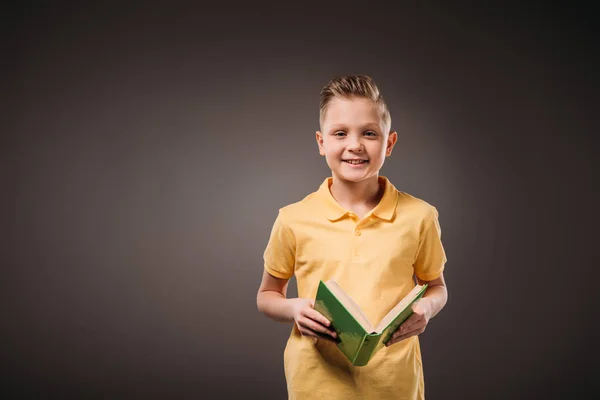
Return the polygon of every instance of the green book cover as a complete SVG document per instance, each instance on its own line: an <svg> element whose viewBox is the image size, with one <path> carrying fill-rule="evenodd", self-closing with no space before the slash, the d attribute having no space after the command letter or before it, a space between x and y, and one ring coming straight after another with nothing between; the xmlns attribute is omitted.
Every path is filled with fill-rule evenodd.
<svg viewBox="0 0 600 400"><path fill-rule="evenodd" d="M332 327L336 332L338 336L337 346L354 366L365 366L376 352L384 346L394 332L412 313L412 306L414 302L421 298L425 292L427 285L417 285L374 327L368 320L360 308L342 289L333 279L326 282L320 281L313 308L322 314L331 321Z"/></svg>

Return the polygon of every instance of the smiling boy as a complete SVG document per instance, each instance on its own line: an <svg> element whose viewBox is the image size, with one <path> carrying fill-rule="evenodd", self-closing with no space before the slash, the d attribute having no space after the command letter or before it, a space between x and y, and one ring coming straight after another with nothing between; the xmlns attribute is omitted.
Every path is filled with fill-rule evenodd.
<svg viewBox="0 0 600 400"><path fill-rule="evenodd" d="M284 366L289 399L424 399L424 385L422 361L418 336L447 302L447 292L443 272L447 260L442 243L437 209L424 201L399 190L379 172L397 142L397 133L391 130L391 118L387 106L374 81L365 75L339 77L332 80L321 90L320 113L320 131L315 132L318 148L331 170L331 177L326 178L317 190L300 201L281 208L274 223L264 254L264 270L257 296L258 310L274 320L294 323L284 353ZM394 334L386 347L376 354L365 367L354 367L335 346L336 336L327 319L313 308L319 280L335 279L363 310L367 318L376 323L402 298L414 287L415 281L429 284L424 297L413 307L414 313ZM287 299L286 295L288 282L292 275L296 277L299 297Z"/></svg>

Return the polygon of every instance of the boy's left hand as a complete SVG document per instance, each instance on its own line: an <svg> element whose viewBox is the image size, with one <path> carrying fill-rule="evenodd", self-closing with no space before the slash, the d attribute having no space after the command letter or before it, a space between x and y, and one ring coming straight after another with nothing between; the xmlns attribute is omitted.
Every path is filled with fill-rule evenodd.
<svg viewBox="0 0 600 400"><path fill-rule="evenodd" d="M422 298L413 305L413 314L404 322L403 322L393 334L386 344L388 346L413 336L423 333L429 321L431 312L429 303L427 298Z"/></svg>

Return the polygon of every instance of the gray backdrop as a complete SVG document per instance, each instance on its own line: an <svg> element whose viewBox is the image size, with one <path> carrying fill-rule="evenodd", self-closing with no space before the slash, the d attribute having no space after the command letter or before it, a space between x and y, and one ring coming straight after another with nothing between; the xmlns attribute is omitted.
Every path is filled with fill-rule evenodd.
<svg viewBox="0 0 600 400"><path fill-rule="evenodd" d="M589 398L595 374L592 321L596 306L598 167L598 81L597 24L590 9L577 6L446 5L419 2L390 5L349 1L338 5L308 4L187 5L163 4L80 5L23 3L5 10L3 28L5 43L2 60L4 105L0 151L0 187L2 394L4 398L158 399L243 398L281 399L287 397L281 357L291 325L273 322L257 312L255 298L263 267L262 256L277 209L315 190L330 172L315 146L319 90L336 74L367 73L377 81L389 105L400 141L380 172L400 188L438 207L448 259L446 274L450 301L422 336L427 399Z"/></svg>

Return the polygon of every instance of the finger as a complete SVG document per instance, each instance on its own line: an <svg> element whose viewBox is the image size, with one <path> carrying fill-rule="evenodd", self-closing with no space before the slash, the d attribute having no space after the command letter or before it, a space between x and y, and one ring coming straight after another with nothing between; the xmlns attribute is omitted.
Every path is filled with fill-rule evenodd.
<svg viewBox="0 0 600 400"><path fill-rule="evenodd" d="M385 345L387 347L404 340L410 336L405 335L401 335L401 336L394 338L390 339Z"/></svg>
<svg viewBox="0 0 600 400"><path fill-rule="evenodd" d="M326 341L337 344L341 342L340 338L338 337L332 338L331 336L318 333L315 332L317 336L318 339L326 340Z"/></svg>
<svg viewBox="0 0 600 400"><path fill-rule="evenodd" d="M312 337L318 339L325 340L329 342L334 343L336 344L340 342L339 337L338 339L334 339L328 335L322 334L319 333L303 327L304 328L299 328L301 334L304 336Z"/></svg>
<svg viewBox="0 0 600 400"><path fill-rule="evenodd" d="M424 332L425 328L425 326L421 326L423 327L418 328L406 333L399 335L396 338L392 337L386 344L386 346L389 346L393 344L404 340L410 337L419 335L420 334Z"/></svg>
<svg viewBox="0 0 600 400"><path fill-rule="evenodd" d="M413 330L414 326L423 322L423 317L420 315L416 314L412 314L400 327L399 331L400 335L410 331L411 330Z"/></svg>
<svg viewBox="0 0 600 400"><path fill-rule="evenodd" d="M385 344L386 346L387 347L388 347L394 344L402 341L414 335L415 333L416 332L411 332L408 334L404 334L390 340Z"/></svg>
<svg viewBox="0 0 600 400"><path fill-rule="evenodd" d="M299 320L300 324L304 327L316 332L318 332L335 338L337 336L334 330L330 329L311 319L306 317Z"/></svg>
<svg viewBox="0 0 600 400"><path fill-rule="evenodd" d="M299 327L299 330L302 336L312 337L317 338L316 333L307 328L301 327Z"/></svg>
<svg viewBox="0 0 600 400"><path fill-rule="evenodd" d="M331 325L330 321L327 318L317 311L313 309L310 309L306 311L305 315L309 318L318 322L327 327L330 327Z"/></svg>
<svg viewBox="0 0 600 400"><path fill-rule="evenodd" d="M417 311L420 301L420 299L417 300L413 303L411 307L413 311Z"/></svg>
<svg viewBox="0 0 600 400"><path fill-rule="evenodd" d="M412 321L407 320L401 325L393 332L392 337L394 339L403 335L407 333L410 330L406 330L408 326L410 329L410 325L407 325Z"/></svg>
<svg viewBox="0 0 600 400"><path fill-rule="evenodd" d="M403 324L400 328L396 330L392 336L394 339L408 334L414 331L421 329L425 325L425 321L420 319L419 319L415 321L414 322L413 320L411 324Z"/></svg>

